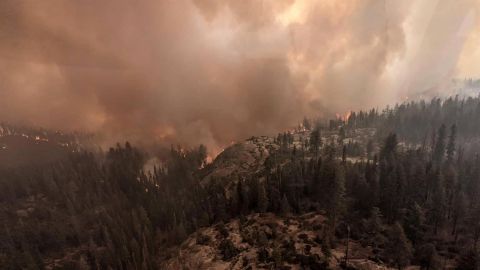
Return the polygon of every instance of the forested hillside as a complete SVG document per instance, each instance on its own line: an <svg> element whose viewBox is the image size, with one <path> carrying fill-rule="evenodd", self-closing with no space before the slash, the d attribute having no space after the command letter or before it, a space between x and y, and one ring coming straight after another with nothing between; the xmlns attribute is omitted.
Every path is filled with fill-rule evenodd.
<svg viewBox="0 0 480 270"><path fill-rule="evenodd" d="M364 259L382 266L401 268L414 265L429 269L478 269L478 243L480 236L480 162L475 145L480 138L480 98L454 98L443 101L436 98L430 102L411 102L380 111L353 112L347 120L334 119L329 122L305 120L300 128L271 137L254 137L228 148L211 163L206 163L207 149L203 146L191 149L172 147L167 159L153 166L145 166L156 156L145 149L138 149L128 143L116 146L103 153L92 153L78 148L48 162L33 159L14 166L0 166L0 219L4 225L0 228L0 264L3 269L156 269L167 266L178 254L179 244L201 228L208 231L210 226L217 228L219 241L210 242L215 259L228 268L246 256L239 243L258 249L246 266L276 269L301 266L312 269L326 269L340 267L341 263L354 267L353 261ZM259 220L251 217L256 213L268 213L268 218L282 229L276 234L269 233L267 243L262 234L241 233L230 225L240 220L253 228ZM308 231L307 238L292 234L285 222L302 223L306 213L320 217L322 226L309 225L300 231ZM345 251L336 264L329 258L351 245L353 251L366 249L350 259ZM291 248L300 244L314 249L307 253ZM209 240L196 233L196 241L206 244ZM231 232L241 237L232 242Z"/></svg>
<svg viewBox="0 0 480 270"><path fill-rule="evenodd" d="M12 125L4 123L0 123L0 167L16 167L33 163L37 164L42 163L49 163L66 157L68 153L77 151L91 144L93 134L79 133L69 133L58 131L52 131L46 129Z"/></svg>
<svg viewBox="0 0 480 270"><path fill-rule="evenodd" d="M457 129L457 139L462 143L472 141L478 142L480 133L480 124L478 120L480 113L480 106L478 98L461 98L457 97L444 100L437 98L433 99L429 102L424 101L416 102L408 102L381 110L375 109L368 111L352 112L348 118L347 125L348 128L358 128L373 127L377 128L379 137L385 137L390 133L394 133L403 140L411 143L424 144L431 140L432 136L435 137L439 127L442 125L449 127L455 125Z"/></svg>

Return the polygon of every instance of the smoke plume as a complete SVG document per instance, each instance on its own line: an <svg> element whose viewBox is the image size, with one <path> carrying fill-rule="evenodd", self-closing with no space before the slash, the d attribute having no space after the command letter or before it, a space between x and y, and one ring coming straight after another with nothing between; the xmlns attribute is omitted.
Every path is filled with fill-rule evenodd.
<svg viewBox="0 0 480 270"><path fill-rule="evenodd" d="M408 96L412 98L440 91L454 77L480 75L480 50L477 45L480 39L480 3L476 0L430 0L426 1L362 0L339 1L291 0L144 0L66 1L2 0L0 6L0 120L59 129L101 132L113 141L127 139L140 142L175 143L190 145L203 143L215 150L232 141L259 134L271 134L295 125L304 115L314 117L401 101Z"/></svg>

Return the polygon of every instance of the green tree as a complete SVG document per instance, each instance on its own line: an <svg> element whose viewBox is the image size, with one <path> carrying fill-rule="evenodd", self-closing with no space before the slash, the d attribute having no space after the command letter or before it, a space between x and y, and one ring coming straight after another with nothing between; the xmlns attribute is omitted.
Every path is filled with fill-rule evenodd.
<svg viewBox="0 0 480 270"><path fill-rule="evenodd" d="M345 204L345 173L343 167L336 164L334 160L327 160L324 169L323 178L326 183L325 193L327 214L329 218L331 232L335 232L336 226L338 221L342 214L344 210Z"/></svg>
<svg viewBox="0 0 480 270"><path fill-rule="evenodd" d="M368 244L372 246L374 252L378 252L383 245L386 241L384 234L385 227L382 220L382 216L379 208L373 207L370 213L370 217L365 221L365 227L366 233L364 241L368 243Z"/></svg>
<svg viewBox="0 0 480 270"><path fill-rule="evenodd" d="M291 212L291 208L288 200L285 194L284 193L281 203L281 213L284 215L290 214Z"/></svg>
<svg viewBox="0 0 480 270"><path fill-rule="evenodd" d="M458 228L459 224L461 224L466 214L467 206L467 202L465 196L463 192L461 192L455 197L454 201L453 212L453 218L452 235L454 235L456 240L458 236Z"/></svg>
<svg viewBox="0 0 480 270"><path fill-rule="evenodd" d="M264 184L261 183L259 186L258 192L257 205L258 209L257 210L261 213L266 212L268 208L269 202L266 192Z"/></svg>
<svg viewBox="0 0 480 270"><path fill-rule="evenodd" d="M456 147L456 131L457 129L455 124L453 124L450 129L450 134L448 139L447 150L447 159L449 162L453 161L454 156Z"/></svg>
<svg viewBox="0 0 480 270"><path fill-rule="evenodd" d="M418 248L416 256L420 263L421 269L429 270L440 269L441 269L441 264L440 259L437 253L435 245L431 243L428 243L423 245Z"/></svg>
<svg viewBox="0 0 480 270"><path fill-rule="evenodd" d="M441 164L442 161L445 154L445 148L446 132L446 128L444 124L442 124L438 131L438 137L437 135L435 146L433 150L433 161L437 164Z"/></svg>
<svg viewBox="0 0 480 270"><path fill-rule="evenodd" d="M398 143L396 134L392 133L390 133L386 138L383 146L380 153L380 158L384 158L392 154L395 154L396 152L397 147Z"/></svg>
<svg viewBox="0 0 480 270"><path fill-rule="evenodd" d="M366 149L367 155L367 159L371 159L372 158L372 154L374 150L374 148L373 141L370 139L367 144Z"/></svg>
<svg viewBox="0 0 480 270"><path fill-rule="evenodd" d="M238 180L237 185L237 194L239 210L241 214L247 214L249 210L250 200L250 199L248 195L248 191L244 184L242 180Z"/></svg>
<svg viewBox="0 0 480 270"><path fill-rule="evenodd" d="M406 225L405 229L409 237L414 243L421 242L423 239L425 227L426 219L425 210L418 203L414 202L412 206L407 210Z"/></svg>
<svg viewBox="0 0 480 270"><path fill-rule="evenodd" d="M319 156L318 155L319 148L321 145L321 137L320 130L317 126L315 129L311 131L310 136L310 151L315 154L315 157Z"/></svg>
<svg viewBox="0 0 480 270"><path fill-rule="evenodd" d="M397 222L391 227L389 234L389 240L386 247L384 251L384 257L388 260L390 264L395 266L399 269L403 269L404 267L408 266L412 257L412 247L410 242L406 236L404 232L403 227Z"/></svg>

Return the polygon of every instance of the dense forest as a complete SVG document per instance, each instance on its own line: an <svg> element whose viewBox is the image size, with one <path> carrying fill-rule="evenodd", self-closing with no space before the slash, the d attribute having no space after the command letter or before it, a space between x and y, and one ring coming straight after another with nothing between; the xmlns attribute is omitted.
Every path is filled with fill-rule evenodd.
<svg viewBox="0 0 480 270"><path fill-rule="evenodd" d="M409 143L424 144L431 140L432 136L435 137L439 127L442 125L449 127L455 125L457 129L458 140L463 143L479 140L480 130L480 126L478 122L478 117L480 114L480 105L477 98L461 98L457 96L443 100L439 98L434 98L429 102L423 101L417 102L413 101L394 106L393 108L388 107L380 112L376 109L366 111L352 112L348 118L346 126L348 128L374 127L378 129L377 135L381 138L385 138L390 133L395 133L400 139Z"/></svg>
<svg viewBox="0 0 480 270"><path fill-rule="evenodd" d="M3 269L157 269L159 260L168 255L168 251L198 229L256 212L269 212L283 216L322 211L328 219L328 229L318 232L326 251L347 236L373 248L376 260L400 269L409 265L418 265L425 269L443 269L447 260L454 261L457 269L479 269L478 244L480 236L480 160L474 146L480 138L480 98L456 98L406 103L380 111L354 112L347 120L333 119L328 125L306 120L302 126L308 137L298 148L291 133L283 133L276 137L272 149L261 170L244 177L201 181L206 171L214 169L206 162L207 150L204 146L186 150L179 147L172 147L166 161L149 169L144 165L155 155L126 143L112 148L105 152L69 151L67 155L46 164L33 162L16 166L0 166L0 177L0 263ZM337 130L339 134L362 128L376 128L376 133L370 141L378 146L362 145L359 150L366 158L353 161L349 159L350 152L341 140L322 140L321 134ZM409 147L397 147L402 142Z"/></svg>

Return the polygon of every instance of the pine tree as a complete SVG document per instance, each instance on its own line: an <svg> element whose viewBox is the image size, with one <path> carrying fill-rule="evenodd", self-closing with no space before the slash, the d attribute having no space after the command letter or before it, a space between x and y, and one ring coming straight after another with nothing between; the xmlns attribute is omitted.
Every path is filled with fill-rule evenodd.
<svg viewBox="0 0 480 270"><path fill-rule="evenodd" d="M174 226L172 234L173 235L173 239L174 243L178 243L182 241L186 238L187 234L185 227L182 221L181 223Z"/></svg>
<svg viewBox="0 0 480 270"><path fill-rule="evenodd" d="M426 218L425 211L418 203L414 202L413 206L410 207L407 212L406 222L406 229L405 227L406 232L409 237L415 243L423 241L423 237L425 228Z"/></svg>
<svg viewBox="0 0 480 270"><path fill-rule="evenodd" d="M445 153L445 146L446 132L446 128L444 124L442 124L438 131L438 135L436 141L435 147L433 151L433 161L437 164L441 164L442 161Z"/></svg>
<svg viewBox="0 0 480 270"><path fill-rule="evenodd" d="M343 212L345 204L345 175L344 170L342 166L338 166L331 161L332 171L333 175L330 176L330 178L326 178L328 182L327 183L326 195L327 201L326 208L329 219L331 232L335 232L336 226L339 219Z"/></svg>
<svg viewBox="0 0 480 270"><path fill-rule="evenodd" d="M373 141L370 139L367 144L366 149L367 155L367 159L371 159L372 157L373 149L374 151Z"/></svg>
<svg viewBox="0 0 480 270"><path fill-rule="evenodd" d="M282 199L281 194L276 184L269 181L269 182L267 185L268 189L268 193L269 203L270 207L269 207L272 211L277 212L281 211L281 203Z"/></svg>
<svg viewBox="0 0 480 270"><path fill-rule="evenodd" d="M397 144L398 144L397 138L396 134L392 133L390 134L389 134L385 140L384 144L381 150L380 157L381 159L385 158L390 155L396 153Z"/></svg>
<svg viewBox="0 0 480 270"><path fill-rule="evenodd" d="M395 266L399 269L403 268L409 264L412 257L412 247L410 242L406 236L404 232L403 228L399 223L395 223L390 230L389 237L389 241L387 242L387 246L384 251L384 256L391 264Z"/></svg>
<svg viewBox="0 0 480 270"><path fill-rule="evenodd" d="M318 155L318 151L321 144L321 139L320 130L317 126L310 134L310 151L315 154L315 157L319 156Z"/></svg>
<svg viewBox="0 0 480 270"><path fill-rule="evenodd" d="M465 196L463 192L461 192L455 197L454 201L453 212L453 218L452 235L454 235L456 240L458 236L458 227L461 223L464 218L466 214L467 204Z"/></svg>
<svg viewBox="0 0 480 270"><path fill-rule="evenodd" d="M427 243L419 247L417 256L420 262L421 269L431 270L436 269L440 269L441 263L440 264L440 259L437 253L435 245L431 243Z"/></svg>
<svg viewBox="0 0 480 270"><path fill-rule="evenodd" d="M285 194L284 193L281 203L281 212L283 215L287 215L291 213L291 208L288 200Z"/></svg>
<svg viewBox="0 0 480 270"><path fill-rule="evenodd" d="M258 204L258 208L257 210L262 213L267 211L269 203L268 198L266 193L265 188L263 184L260 184L259 186L257 204Z"/></svg>
<svg viewBox="0 0 480 270"><path fill-rule="evenodd" d="M430 203L431 219L431 223L434 227L435 234L438 232L438 228L442 225L445 218L446 198L444 186L444 179L442 174L439 171L436 176L434 189L433 192L433 197Z"/></svg>
<svg viewBox="0 0 480 270"><path fill-rule="evenodd" d="M447 150L447 160L450 162L452 162L454 157L456 145L456 126L457 125L453 124L450 129L450 134L448 139Z"/></svg>
<svg viewBox="0 0 480 270"><path fill-rule="evenodd" d="M239 210L241 214L245 214L248 213L249 209L250 202L250 198L249 198L247 189L244 184L242 180L239 180L237 183L237 190L238 202Z"/></svg>
<svg viewBox="0 0 480 270"><path fill-rule="evenodd" d="M383 234L385 229L385 227L382 220L382 216L379 208L373 207L370 213L369 219L365 221L366 233L367 233L365 241L372 246L374 251L378 251L380 246L382 246L386 242L386 238Z"/></svg>
<svg viewBox="0 0 480 270"><path fill-rule="evenodd" d="M344 127L342 126L339 130L339 134L338 143L341 144L343 143L343 141L346 137L346 132Z"/></svg>

